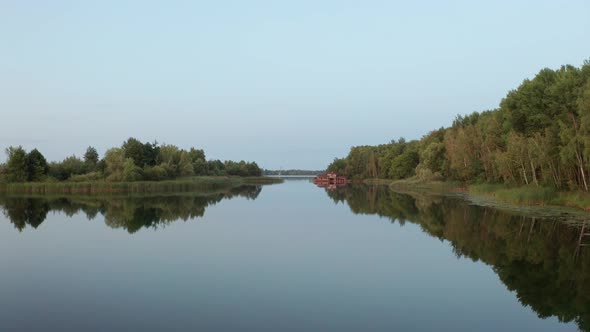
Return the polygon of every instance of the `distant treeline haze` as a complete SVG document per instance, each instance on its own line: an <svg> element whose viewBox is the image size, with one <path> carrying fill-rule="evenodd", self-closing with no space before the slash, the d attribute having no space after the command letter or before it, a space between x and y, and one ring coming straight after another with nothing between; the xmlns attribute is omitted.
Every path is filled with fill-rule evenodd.
<svg viewBox="0 0 590 332"><path fill-rule="evenodd" d="M523 185L543 185L572 190L579 189L587 191L590 184L590 61L585 61L581 67L563 66L559 70L543 69L531 80L526 80L515 90L510 91L500 104L499 108L456 118L451 127L434 130L418 140L407 141L402 138L383 145L353 147L346 158L334 160L327 169L355 178L377 178L400 179L416 177L422 180L456 180L468 182L484 182Z"/></svg>
<svg viewBox="0 0 590 332"><path fill-rule="evenodd" d="M84 182L88 181L105 180L114 182L123 181L138 181L142 180L155 181L174 179L179 177L198 176L222 176L226 175L237 176L259 176L263 173L255 162L235 161L206 160L204 150L192 148L188 151L169 144L143 143L134 138L130 138L119 147L108 149L101 160L95 148L89 146L82 158L74 156L69 157L60 162L54 162L48 163L42 153L35 149L28 152L21 147L9 147L6 151L8 159L6 164L0 165L0 181L9 182L73 181Z"/></svg>
<svg viewBox="0 0 590 332"><path fill-rule="evenodd" d="M265 169L263 172L264 175L283 175L288 176L309 175L318 175L323 173L325 171L321 170L303 170L299 169L279 170L269 170Z"/></svg>

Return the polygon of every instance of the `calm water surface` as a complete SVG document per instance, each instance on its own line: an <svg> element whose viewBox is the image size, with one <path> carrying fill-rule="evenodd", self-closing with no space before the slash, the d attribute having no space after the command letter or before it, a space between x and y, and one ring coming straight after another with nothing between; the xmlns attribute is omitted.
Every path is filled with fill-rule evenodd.
<svg viewBox="0 0 590 332"><path fill-rule="evenodd" d="M291 180L279 185L243 188L224 193L194 195L94 198L0 198L0 261L2 268L0 288L0 331L124 331L223 330L272 331L500 331L567 331L590 329L590 253L582 251L575 257L577 229L558 222L514 216L490 208L474 207L458 199L421 195L400 195L379 187L357 187L328 191L316 187L307 180Z"/></svg>

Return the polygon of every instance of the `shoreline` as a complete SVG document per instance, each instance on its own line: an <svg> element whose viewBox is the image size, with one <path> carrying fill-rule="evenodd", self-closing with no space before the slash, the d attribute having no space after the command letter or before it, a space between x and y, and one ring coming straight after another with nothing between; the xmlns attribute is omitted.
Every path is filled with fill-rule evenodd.
<svg viewBox="0 0 590 332"><path fill-rule="evenodd" d="M590 193L575 191L562 192L547 187L525 186L515 187L493 184L466 184L458 182L446 182L442 181L428 182L422 182L415 180L364 179L361 183L369 185L384 185L397 192L406 193L423 193L430 194L451 195L463 198L477 205L489 206L501 209L546 217L559 217L575 215L577 221L584 219L590 219Z"/></svg>
<svg viewBox="0 0 590 332"><path fill-rule="evenodd" d="M198 176L196 177L180 178L175 180L155 181L117 182L98 181L86 182L73 182L69 181L59 182L36 182L14 183L0 183L0 194L8 195L17 194L24 194L28 195L33 194L41 195L50 194L64 194L68 195L77 194L87 195L98 194L145 193L175 193L208 190L224 189L238 187L244 185L257 185L281 183L282 179L266 177L267 176L253 177L206 176Z"/></svg>

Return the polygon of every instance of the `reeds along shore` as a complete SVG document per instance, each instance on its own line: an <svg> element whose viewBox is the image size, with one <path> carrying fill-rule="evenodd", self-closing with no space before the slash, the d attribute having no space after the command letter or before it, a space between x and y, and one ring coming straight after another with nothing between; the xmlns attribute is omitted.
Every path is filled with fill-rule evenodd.
<svg viewBox="0 0 590 332"><path fill-rule="evenodd" d="M0 183L0 193L9 194L84 194L107 193L143 193L166 192L184 192L206 190L214 190L234 187L251 184L269 184L282 182L280 178L264 177L191 177L174 180L164 181L111 182L104 181L84 182L35 182L13 183Z"/></svg>
<svg viewBox="0 0 590 332"><path fill-rule="evenodd" d="M363 181L368 184L374 184L389 185L392 189L439 192L447 192L456 191L465 192L472 196L483 196L491 198L496 201L513 205L530 206L536 205L540 206L551 205L578 208L590 211L590 194L582 191L559 191L552 187L548 186L540 186L532 185L518 186L502 184L468 184L455 181L422 181L415 179L399 180L395 181L383 179L370 179Z"/></svg>

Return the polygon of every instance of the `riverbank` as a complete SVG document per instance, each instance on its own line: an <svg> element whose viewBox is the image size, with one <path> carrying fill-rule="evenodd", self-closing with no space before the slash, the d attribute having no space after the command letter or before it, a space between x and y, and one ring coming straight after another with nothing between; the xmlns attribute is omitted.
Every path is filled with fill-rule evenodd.
<svg viewBox="0 0 590 332"><path fill-rule="evenodd" d="M491 197L500 202L521 205L537 205L544 206L548 205L572 207L582 209L586 211L590 211L590 194L582 191L557 191L553 188L536 186L532 185L517 187L509 187L504 185L484 184L468 185L468 192L470 195Z"/></svg>
<svg viewBox="0 0 590 332"><path fill-rule="evenodd" d="M190 177L164 181L111 182L103 181L81 182L37 182L15 183L0 183L0 193L11 194L99 194L122 193L163 193L186 192L205 190L227 189L244 185L255 185L279 183L283 182L281 178L261 177L239 177L217 176L200 176L198 177Z"/></svg>
<svg viewBox="0 0 590 332"><path fill-rule="evenodd" d="M369 185L386 185L395 190L402 191L458 192L464 193L470 196L475 200L479 201L483 199L487 202L493 202L517 206L559 206L580 209L590 212L590 194L579 191L557 191L553 188L530 185L528 186L512 187L500 184L467 184L459 182L454 182L436 181L426 182L413 179L398 180L378 179L367 179L362 182Z"/></svg>

